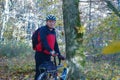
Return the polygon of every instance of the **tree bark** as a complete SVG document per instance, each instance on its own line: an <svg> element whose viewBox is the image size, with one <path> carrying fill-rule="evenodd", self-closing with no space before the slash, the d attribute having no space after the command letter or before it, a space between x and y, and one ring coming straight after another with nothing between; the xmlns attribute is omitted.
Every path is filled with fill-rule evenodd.
<svg viewBox="0 0 120 80"><path fill-rule="evenodd" d="M79 0L63 0L63 13L64 27L65 33L66 45L66 49L67 59L71 59L73 57L69 54L73 54L74 55L75 46L74 46L76 42L76 38L81 37L81 35L77 33L76 27L80 27L81 26L79 14L78 3L79 5Z"/></svg>
<svg viewBox="0 0 120 80"><path fill-rule="evenodd" d="M68 61L69 69L70 69L69 72L70 70L68 77L69 75L69 80L78 80L80 79L79 68L79 67L75 65L80 63L76 63L72 60L75 58L76 52L76 48L77 50L80 45L82 41L81 40L83 35L82 33L78 33L77 29L75 28L80 28L81 26L79 10L79 0L63 0L63 15L64 27L65 33L66 49L66 57Z"/></svg>

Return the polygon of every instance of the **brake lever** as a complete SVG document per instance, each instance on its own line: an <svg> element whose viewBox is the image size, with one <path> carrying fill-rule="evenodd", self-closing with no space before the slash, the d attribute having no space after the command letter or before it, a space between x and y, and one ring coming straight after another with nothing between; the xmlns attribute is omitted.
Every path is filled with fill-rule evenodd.
<svg viewBox="0 0 120 80"><path fill-rule="evenodd" d="M59 57L59 61L58 65L61 65L61 59Z"/></svg>
<svg viewBox="0 0 120 80"><path fill-rule="evenodd" d="M56 57L54 57L54 62L55 66L57 66L56 59Z"/></svg>

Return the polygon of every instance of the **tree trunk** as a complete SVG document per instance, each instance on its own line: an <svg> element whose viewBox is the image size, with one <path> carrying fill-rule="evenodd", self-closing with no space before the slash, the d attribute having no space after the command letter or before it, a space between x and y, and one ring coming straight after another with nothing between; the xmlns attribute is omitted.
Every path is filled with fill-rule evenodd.
<svg viewBox="0 0 120 80"><path fill-rule="evenodd" d="M77 29L81 27L81 25L79 13L79 0L63 0L63 11L64 27L65 32L66 48L66 57L69 62L68 63L69 66L68 66L70 70L69 75L68 75L70 80L79 80L81 75L78 73L80 73L79 70L79 66L76 66L76 64L80 64L73 61L73 60L75 57L76 54L77 56L76 49L78 49L82 41L81 40L83 35L82 33L78 33Z"/></svg>

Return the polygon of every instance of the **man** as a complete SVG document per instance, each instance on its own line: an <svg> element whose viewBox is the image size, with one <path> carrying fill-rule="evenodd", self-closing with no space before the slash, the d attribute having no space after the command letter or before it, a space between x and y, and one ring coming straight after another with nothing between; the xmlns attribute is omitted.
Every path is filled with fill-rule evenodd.
<svg viewBox="0 0 120 80"><path fill-rule="evenodd" d="M39 30L38 28L40 37L37 39L39 39L41 43L39 43L37 47L35 49L36 53L35 51L35 57L36 69L35 80L37 80L37 78L39 75L40 74L39 67L43 62L47 61L51 61L51 56L56 56L56 52L58 54L59 58L64 59L64 57L60 55L60 53L58 45L56 38L55 28L54 30L55 26L56 20L56 17L52 15L48 15L46 18L46 25L41 27ZM42 46L39 46L40 45Z"/></svg>

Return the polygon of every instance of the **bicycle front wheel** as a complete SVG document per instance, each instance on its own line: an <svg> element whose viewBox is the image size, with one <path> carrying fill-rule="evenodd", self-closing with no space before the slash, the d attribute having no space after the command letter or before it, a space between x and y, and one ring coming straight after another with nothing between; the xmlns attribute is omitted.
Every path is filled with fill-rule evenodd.
<svg viewBox="0 0 120 80"><path fill-rule="evenodd" d="M40 74L37 79L38 80L47 80L46 73L45 72L41 74Z"/></svg>

